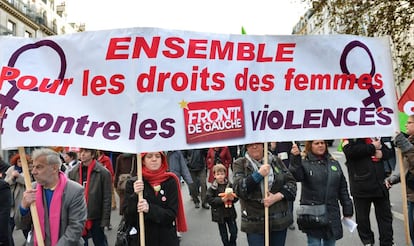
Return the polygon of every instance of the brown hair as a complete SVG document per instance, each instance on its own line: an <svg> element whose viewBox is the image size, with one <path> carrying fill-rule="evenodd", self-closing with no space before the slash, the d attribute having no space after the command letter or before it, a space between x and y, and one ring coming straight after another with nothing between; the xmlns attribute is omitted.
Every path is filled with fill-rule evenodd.
<svg viewBox="0 0 414 246"><path fill-rule="evenodd" d="M84 148L80 148L80 149L79 153L83 151L90 152L91 152L92 157L93 159L97 159L98 155L97 157L97 150L95 149Z"/></svg>
<svg viewBox="0 0 414 246"><path fill-rule="evenodd" d="M312 143L315 141L320 140L318 139L316 140L311 140L305 141L305 147L303 152L305 153L303 154L312 153ZM328 153L328 149L327 145L328 146L326 141L324 140L323 140L325 143L326 148L325 153Z"/></svg>
<svg viewBox="0 0 414 246"><path fill-rule="evenodd" d="M213 173L215 174L216 172L220 172L220 171L225 173L226 175L227 171L226 167L222 164L218 163L220 164L216 164L213 168Z"/></svg>

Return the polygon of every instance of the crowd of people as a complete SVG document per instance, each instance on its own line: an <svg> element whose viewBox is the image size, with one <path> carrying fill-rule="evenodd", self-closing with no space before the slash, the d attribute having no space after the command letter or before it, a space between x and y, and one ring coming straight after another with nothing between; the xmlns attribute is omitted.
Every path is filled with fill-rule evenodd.
<svg viewBox="0 0 414 246"><path fill-rule="evenodd" d="M406 122L407 133L398 133L393 137L372 137L353 139L342 139L341 144L346 160L345 164L348 174L346 178L339 162L329 153L327 141L320 139L305 141L302 151L298 142L249 143L241 146L223 146L201 149L162 151L137 154L121 153L113 160L102 150L82 148L77 151L68 151L46 147L37 149L23 158L18 154L11 157L8 163L0 158L0 178L1 206L0 245L14 245L12 230L21 230L29 245L38 245L37 240L43 240L45 245L87 245L92 241L94 245L112 245L116 242L108 242L104 229L112 230L110 219L112 210L118 209L127 229L129 245L138 245L141 238L139 217L143 216L144 232L146 245L179 245L182 233L188 231L181 186L185 182L189 188L189 196L194 204L194 208L210 210L212 223L218 223L218 234L224 246L235 246L239 232L245 233L249 246L282 246L287 244L286 240L288 229L295 230L295 223L306 236L308 246L332 246L343 237L342 218L355 219L358 234L363 245L374 245L377 239L381 246L394 246L391 207L389 189L400 181L400 173L393 173L395 166L395 147L401 149L406 170L403 174L414 176L414 114ZM295 220L293 202L300 193L299 201L301 213L314 207L323 208L324 223L314 222L312 213L307 214L306 220ZM414 189L407 185L410 237L414 240ZM32 186L26 188L22 160L28 161ZM375 209L375 216L378 227L378 237L371 227L370 211L372 204ZM142 163L142 179L137 176L137 162ZM38 218L31 217L34 203ZM268 224L268 239L265 230L266 220ZM297 182L301 182L301 190L297 191ZM240 210L236 210L234 203L239 203ZM115 194L119 195L119 204L116 203ZM239 226L236 221L238 215L241 219Z"/></svg>

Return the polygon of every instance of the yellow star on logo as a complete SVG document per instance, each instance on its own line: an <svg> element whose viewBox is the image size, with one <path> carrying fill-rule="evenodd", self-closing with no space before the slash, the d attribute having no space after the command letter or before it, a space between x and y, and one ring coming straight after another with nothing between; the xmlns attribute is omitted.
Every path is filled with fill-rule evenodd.
<svg viewBox="0 0 414 246"><path fill-rule="evenodd" d="M180 108L184 109L188 109L188 102L185 101L185 100L181 100L183 101L179 102Z"/></svg>

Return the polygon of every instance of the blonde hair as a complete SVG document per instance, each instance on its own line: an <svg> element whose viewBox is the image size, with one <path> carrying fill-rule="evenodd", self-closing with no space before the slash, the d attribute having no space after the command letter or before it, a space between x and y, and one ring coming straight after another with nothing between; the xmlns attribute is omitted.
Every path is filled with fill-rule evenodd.
<svg viewBox="0 0 414 246"><path fill-rule="evenodd" d="M221 171L225 173L225 175L227 171L226 167L222 164L216 164L213 168L213 172L214 174Z"/></svg>

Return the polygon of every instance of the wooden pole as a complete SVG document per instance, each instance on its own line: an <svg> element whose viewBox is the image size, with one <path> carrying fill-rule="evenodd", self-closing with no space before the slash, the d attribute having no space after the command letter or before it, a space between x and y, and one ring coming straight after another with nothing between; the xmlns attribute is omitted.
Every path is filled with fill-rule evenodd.
<svg viewBox="0 0 414 246"><path fill-rule="evenodd" d="M140 237L140 244L141 246L145 246L145 231L144 216L143 212L140 212L139 215L139 219ZM137 178L138 180L142 180L142 162L141 155L139 152L137 155ZM143 191L140 191L138 195L138 201L142 200L143 198Z"/></svg>
<svg viewBox="0 0 414 246"><path fill-rule="evenodd" d="M409 246L411 245L410 232L408 218L408 212L406 184L406 180L405 175L407 170L405 170L403 163L403 158L401 150L398 148L396 148L396 157L399 165L400 175L401 189L402 201L402 205L404 220L404 227L405 233L406 245ZM397 125L398 129L398 132L401 132L399 121L398 113L394 113L394 121L399 123ZM394 112L399 112L398 105L399 97L395 102L394 107ZM398 97L398 94L396 93L397 97Z"/></svg>
<svg viewBox="0 0 414 246"><path fill-rule="evenodd" d="M37 242L39 246L44 246L44 242L40 224L35 202L31 203L30 208L32 219L35 231L35 235L37 239ZM19 153L22 166L26 190L32 190L32 183L28 166L28 164L24 147L19 147L18 150Z"/></svg>
<svg viewBox="0 0 414 246"><path fill-rule="evenodd" d="M404 224L405 234L406 244L407 246L411 245L410 234L408 219L407 195L406 188L406 181L405 174L407 170L405 170L403 163L403 158L401 150L398 148L396 148L397 154L397 159L399 164L400 176L401 185L402 201L403 208Z"/></svg>
<svg viewBox="0 0 414 246"><path fill-rule="evenodd" d="M269 209L268 207L264 207L265 211L265 246L268 246L269 244ZM268 161L268 144L266 141L264 144L264 164L269 164ZM268 190L269 189L268 184L268 175L264 177L264 197L267 198Z"/></svg>

